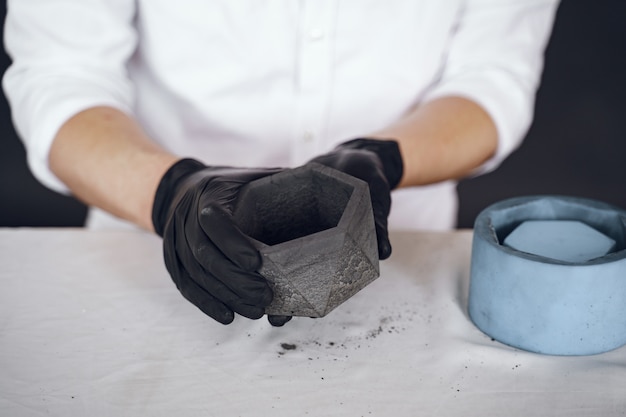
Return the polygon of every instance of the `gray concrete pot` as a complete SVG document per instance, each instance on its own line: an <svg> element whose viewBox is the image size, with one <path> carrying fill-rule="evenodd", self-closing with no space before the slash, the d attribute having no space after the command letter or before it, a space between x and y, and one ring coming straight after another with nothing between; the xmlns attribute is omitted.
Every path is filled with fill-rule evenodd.
<svg viewBox="0 0 626 417"><path fill-rule="evenodd" d="M263 266L260 272L270 283L274 292L274 300L266 310L266 314L317 317L323 317L379 276L379 266L376 235L368 186L365 182L341 172L319 164L308 164L302 167L281 172L250 183L241 190L233 215L236 223L242 231L252 238L263 257Z"/></svg>

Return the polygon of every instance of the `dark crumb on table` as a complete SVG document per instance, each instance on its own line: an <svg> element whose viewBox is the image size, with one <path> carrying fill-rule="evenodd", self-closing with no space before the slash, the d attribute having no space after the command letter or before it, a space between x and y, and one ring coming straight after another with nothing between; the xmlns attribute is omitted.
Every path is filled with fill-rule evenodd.
<svg viewBox="0 0 626 417"><path fill-rule="evenodd" d="M297 345L288 343L281 343L281 347L285 350L295 350L297 347Z"/></svg>
<svg viewBox="0 0 626 417"><path fill-rule="evenodd" d="M367 335L366 334L366 339L373 339L380 335L383 331L383 330L382 326L377 327L379 328L369 331Z"/></svg>

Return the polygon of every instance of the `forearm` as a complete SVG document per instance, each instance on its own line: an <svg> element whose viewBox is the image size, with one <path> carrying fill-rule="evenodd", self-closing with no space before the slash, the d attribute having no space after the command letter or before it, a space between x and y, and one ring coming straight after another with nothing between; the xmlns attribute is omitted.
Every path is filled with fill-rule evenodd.
<svg viewBox="0 0 626 417"><path fill-rule="evenodd" d="M494 154L497 146L497 130L490 116L476 103L460 97L444 97L420 106L398 122L369 136L376 138L392 138L398 141L404 162L404 174L400 183L400 187L431 184L445 180L460 178L467 175Z"/></svg>
<svg viewBox="0 0 626 417"><path fill-rule="evenodd" d="M167 152L149 139L135 121L125 114L115 109L106 107L96 107L82 112L73 117L62 126L54 140L49 155L50 170L68 186L75 196L87 204L98 207L119 217L130 221L148 230L152 230L151 212L155 191L163 174L179 158Z"/></svg>

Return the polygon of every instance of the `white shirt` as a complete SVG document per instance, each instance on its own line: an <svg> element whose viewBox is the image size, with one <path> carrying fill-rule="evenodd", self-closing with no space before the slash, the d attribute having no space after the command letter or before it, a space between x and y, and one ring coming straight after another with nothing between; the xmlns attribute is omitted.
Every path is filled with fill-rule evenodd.
<svg viewBox="0 0 626 417"><path fill-rule="evenodd" d="M153 139L176 154L197 158L208 164L240 166L296 166L348 139L364 136L393 123L417 105L442 96L463 96L481 105L495 121L499 137L498 152L478 172L494 169L520 142L530 124L545 48L558 0L202 0L9 0L5 34L6 47L14 62L2 79L17 129L27 148L30 168L41 182L60 193L69 190L48 168L47 159L50 146L60 126L79 111L98 105L110 105L134 116ZM455 182L449 181L435 185L394 191L390 227L437 229L453 227L456 211ZM95 216L93 223L105 224L111 220Z"/></svg>

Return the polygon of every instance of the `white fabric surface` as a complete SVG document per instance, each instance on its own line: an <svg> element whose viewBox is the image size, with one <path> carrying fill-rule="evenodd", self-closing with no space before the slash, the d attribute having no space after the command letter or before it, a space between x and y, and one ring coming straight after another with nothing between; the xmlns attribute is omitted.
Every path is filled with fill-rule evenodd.
<svg viewBox="0 0 626 417"><path fill-rule="evenodd" d="M475 101L492 116L499 132L498 152L481 170L492 169L519 144L531 121L535 94L543 64L543 50L548 38L558 0L395 0L391 1L337 0L210 1L178 0L9 0L5 31L6 48L14 61L2 80L17 129L27 148L30 167L38 179L55 190L68 191L64 184L47 169L48 150L59 127L79 111L98 105L114 106L137 117L149 136L176 154L201 159L204 163L238 166L296 166L346 140L370 134L398 120L415 106L441 96L462 96ZM392 221L401 214L394 208L406 205L401 223L416 228L451 228L454 216L448 215L456 206L453 182L446 182L427 189L410 189L411 196L394 205ZM114 223L101 213L92 217L102 225Z"/></svg>
<svg viewBox="0 0 626 417"><path fill-rule="evenodd" d="M393 232L394 255L382 264L381 277L323 319L296 318L282 328L273 328L263 319L254 322L238 317L230 327L213 322L178 294L163 266L159 239L147 233L124 231L39 230L0 230L0 416L15 416L401 416L626 416L626 348L588 357L551 357L520 351L493 341L472 325L466 311L471 235L469 231L445 233ZM290 350L280 346L284 343L296 345Z"/></svg>

